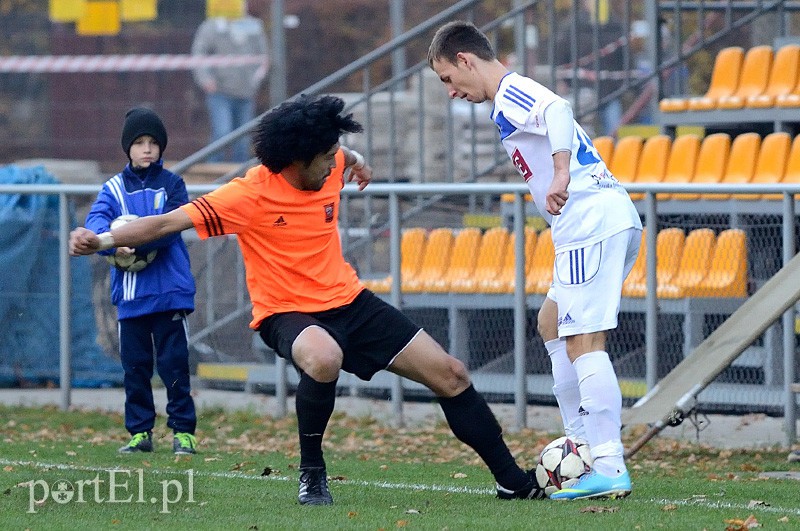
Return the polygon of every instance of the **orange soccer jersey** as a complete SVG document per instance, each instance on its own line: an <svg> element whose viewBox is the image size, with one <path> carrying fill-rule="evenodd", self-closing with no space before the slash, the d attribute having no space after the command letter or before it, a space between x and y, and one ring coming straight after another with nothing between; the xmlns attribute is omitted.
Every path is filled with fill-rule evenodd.
<svg viewBox="0 0 800 531"><path fill-rule="evenodd" d="M265 318L273 314L293 311L316 312L330 309L350 303L363 288L353 268L344 260L338 229L338 216L341 190L343 186L344 154L340 149L336 155L336 165L320 191L301 191L293 187L279 174L272 173L263 165L250 169L243 178L237 178L215 190L181 207L190 217L201 239L228 234L236 234L244 261L248 289L253 306L251 328L256 329Z"/></svg>

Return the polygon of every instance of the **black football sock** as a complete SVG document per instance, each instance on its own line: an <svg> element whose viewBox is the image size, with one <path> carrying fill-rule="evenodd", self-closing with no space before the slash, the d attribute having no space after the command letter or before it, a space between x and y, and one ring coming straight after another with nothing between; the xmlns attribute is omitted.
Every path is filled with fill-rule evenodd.
<svg viewBox="0 0 800 531"><path fill-rule="evenodd" d="M502 430L493 413L483 397L471 385L463 393L451 398L438 397L439 402L450 427L457 438L474 449L487 465L498 483L506 489L519 490L526 486L530 480L528 474L519 467L503 439Z"/></svg>
<svg viewBox="0 0 800 531"><path fill-rule="evenodd" d="M298 425L301 458L300 463L300 468L315 467L324 467L325 463L323 458L322 441L325 430L334 408L336 393L336 380L328 383L319 383L305 373L301 373L297 389L295 402Z"/></svg>

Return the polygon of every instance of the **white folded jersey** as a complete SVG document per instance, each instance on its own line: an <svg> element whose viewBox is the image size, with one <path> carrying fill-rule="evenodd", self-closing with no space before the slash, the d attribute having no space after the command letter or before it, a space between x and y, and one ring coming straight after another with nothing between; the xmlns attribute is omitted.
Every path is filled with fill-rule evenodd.
<svg viewBox="0 0 800 531"><path fill-rule="evenodd" d="M642 228L639 216L627 192L611 174L583 129L576 122L571 151L569 197L559 216L547 214L545 199L553 178L554 167L552 153L544 111L551 103L562 98L533 80L512 72L503 78L495 97L492 117L499 130L502 143L514 164L527 183L538 209L551 228L554 245L557 252L578 248L597 242L628 228Z"/></svg>

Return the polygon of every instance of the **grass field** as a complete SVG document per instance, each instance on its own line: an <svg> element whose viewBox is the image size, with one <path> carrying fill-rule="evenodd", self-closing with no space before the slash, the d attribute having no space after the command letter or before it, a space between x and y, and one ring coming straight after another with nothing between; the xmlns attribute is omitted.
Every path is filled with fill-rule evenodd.
<svg viewBox="0 0 800 531"><path fill-rule="evenodd" d="M635 492L624 500L557 502L548 500L505 502L495 499L492 478L470 449L453 439L445 425L396 431L372 419L334 415L324 447L335 505L331 507L301 507L296 503L298 454L294 419L276 420L245 412L201 411L198 429L199 454L180 458L171 454L171 436L159 417L155 453L121 456L116 449L126 442L122 415L41 408L0 407L0 479L0 529L226 529L230 530L297 529L464 529L715 530L762 528L800 529L800 484L796 480L760 478L760 472L790 470L784 451L724 451L673 441L656 440L645 446L629 464ZM537 451L558 434L525 431L506 435L513 452L525 466L533 466Z"/></svg>

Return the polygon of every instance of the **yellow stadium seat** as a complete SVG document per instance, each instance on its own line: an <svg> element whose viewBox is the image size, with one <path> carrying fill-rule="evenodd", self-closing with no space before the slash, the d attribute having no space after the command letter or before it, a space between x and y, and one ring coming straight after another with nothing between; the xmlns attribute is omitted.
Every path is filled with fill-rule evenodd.
<svg viewBox="0 0 800 531"><path fill-rule="evenodd" d="M631 287L642 281L645 277L646 271L646 241L647 227L644 227L642 232L639 252L635 262L631 270L623 283L622 296L626 297L630 296L631 291Z"/></svg>
<svg viewBox="0 0 800 531"><path fill-rule="evenodd" d="M614 148L614 154L613 161L609 169L616 179L623 183L628 183L636 181L636 173L644 140L639 136L628 136L619 139Z"/></svg>
<svg viewBox="0 0 800 531"><path fill-rule="evenodd" d="M512 293L515 289L515 276L516 272L515 265L516 258L515 245L515 234L511 233L508 238L502 266L500 271L496 277L492 279L484 279L479 283L478 290L485 293ZM531 266L538 238L537 232L533 228L525 227L525 272L527 273Z"/></svg>
<svg viewBox="0 0 800 531"><path fill-rule="evenodd" d="M800 69L800 44L787 44L778 49L775 55L766 88L762 94L748 97L745 104L749 108L769 108L774 106L778 98L788 96L796 86Z"/></svg>
<svg viewBox="0 0 800 531"><path fill-rule="evenodd" d="M454 240L449 262L443 274L436 278L429 278L423 284L422 291L439 293L448 292L453 282L470 277L474 271L482 232L478 228L470 227L459 230Z"/></svg>
<svg viewBox="0 0 800 531"><path fill-rule="evenodd" d="M718 99L734 93L738 85L740 74L745 53L742 47L728 47L720 51L716 57L708 90L704 96L689 98L685 109L692 110L710 110L716 108Z"/></svg>
<svg viewBox="0 0 800 531"><path fill-rule="evenodd" d="M492 280L496 278L501 270L507 249L509 235L508 230L503 227L496 227L486 231L481 238L474 269L471 275L467 277L452 279L450 286L450 291L460 293L476 293L480 284L485 280Z"/></svg>
<svg viewBox="0 0 800 531"><path fill-rule="evenodd" d="M695 296L697 287L705 277L708 272L711 259L715 245L716 236L712 230L707 228L702 228L691 231L686 238L677 271L672 279L663 285L659 285L657 291L657 297L671 299Z"/></svg>
<svg viewBox="0 0 800 531"><path fill-rule="evenodd" d="M539 234L531 265L527 272L526 279L526 293L533 293L546 294L552 284L555 256L555 252L551 234L551 229L547 228Z"/></svg>
<svg viewBox="0 0 800 531"><path fill-rule="evenodd" d="M731 150L731 141L730 136L726 133L717 133L706 136L703 140L698 155L695 171L691 181L692 183L701 184L718 183L722 178L726 168ZM672 195L672 199L683 200L695 200L699 198L701 194L695 193L677 193Z"/></svg>
<svg viewBox="0 0 800 531"><path fill-rule="evenodd" d="M800 184L800 134L794 138L787 163L786 170L783 179L779 182L787 184ZM783 198L783 194L764 194L761 198L772 200ZM795 201L796 200L800 199L800 194L794 194Z"/></svg>
<svg viewBox="0 0 800 531"><path fill-rule="evenodd" d="M418 274L408 280L403 279L402 292L417 293L423 291L423 286L427 283L441 277L444 273L450 261L450 256L453 244L453 231L449 228L438 228L431 231L428 236Z"/></svg>
<svg viewBox="0 0 800 531"><path fill-rule="evenodd" d="M662 182L667 183L690 183L694 175L697 160L701 143L700 137L695 134L687 134L676 137L672 144L664 177ZM664 200L670 198L671 193L660 193L656 195L658 200Z"/></svg>
<svg viewBox="0 0 800 531"><path fill-rule="evenodd" d="M778 183L784 179L792 143L790 134L783 132L775 132L766 136L761 144L753 176L750 182L759 184ZM765 198L763 194L738 194L731 197L738 200L753 200ZM781 198L782 194L770 194L770 198Z"/></svg>
<svg viewBox="0 0 800 531"><path fill-rule="evenodd" d="M745 133L737 136L734 140L727 158L727 167L722 182L733 184L749 183L753 177L761 145L761 137L756 133ZM732 194L704 194L702 198L712 200L724 200L730 198Z"/></svg>
<svg viewBox="0 0 800 531"><path fill-rule="evenodd" d="M592 143L598 152L605 165L610 168L612 163L614 150L614 138L610 136L601 136L592 140Z"/></svg>
<svg viewBox="0 0 800 531"><path fill-rule="evenodd" d="M678 228L669 228L659 231L657 236L656 251L657 268L656 268L657 286L665 285L672 280L677 271L684 245L685 239L685 235L682 229ZM644 297L646 294L646 273L639 281L630 283L623 291L627 296L634 297Z"/></svg>
<svg viewBox="0 0 800 531"><path fill-rule="evenodd" d="M427 237L427 230L423 228L410 228L403 231L401 239L401 277L404 282L416 275L420 267ZM392 285L392 277L390 275L383 278L377 279L363 279L362 281L366 287L376 293L389 293Z"/></svg>
<svg viewBox="0 0 800 531"><path fill-rule="evenodd" d="M734 93L728 96L723 96L718 99L718 109L740 109L744 107L748 98L762 94L766 89L772 65L774 52L771 46L762 45L750 48L745 55L737 87Z"/></svg>
<svg viewBox="0 0 800 531"><path fill-rule="evenodd" d="M747 297L747 260L746 237L744 231L737 229L728 229L718 234L708 273L694 291L696 297Z"/></svg>
<svg viewBox="0 0 800 531"><path fill-rule="evenodd" d="M639 165L637 169L635 182L640 183L658 183L662 181L666 172L667 163L672 144L672 138L662 134L658 134L650 137L644 142L639 159ZM644 197L644 193L631 193L630 195L632 200L639 200Z"/></svg>

